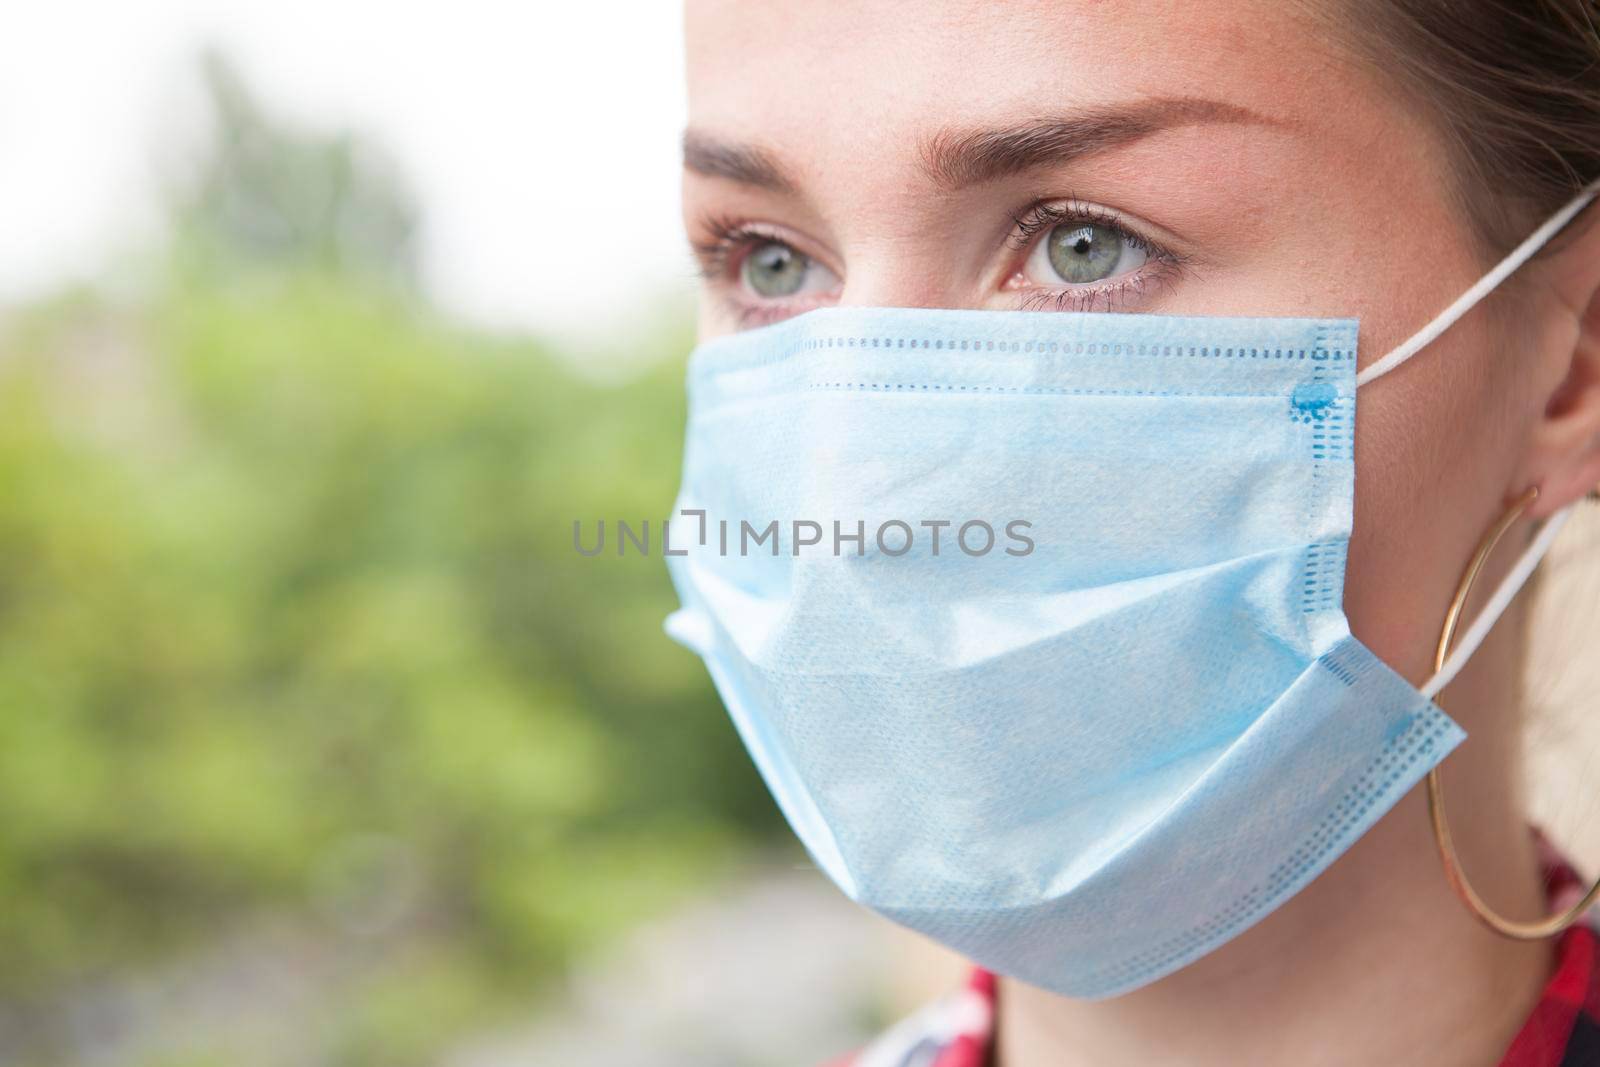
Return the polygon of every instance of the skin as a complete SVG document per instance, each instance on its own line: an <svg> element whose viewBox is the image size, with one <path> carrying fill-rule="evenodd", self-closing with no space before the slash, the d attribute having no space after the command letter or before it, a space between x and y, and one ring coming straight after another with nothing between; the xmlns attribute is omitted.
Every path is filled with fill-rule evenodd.
<svg viewBox="0 0 1600 1067"><path fill-rule="evenodd" d="M753 150L788 179L783 189L731 177L715 153L694 152L683 178L686 228L703 251L716 240L709 218L756 227L824 265L798 299L766 301L740 282L749 243L706 252L701 329L704 338L827 304L1010 308L1066 299L1068 309L1181 314L1359 317L1363 366L1407 338L1493 265L1447 192L1454 177L1435 118L1352 58L1334 30L1282 0L1087 0L791 4L688 0L686 24L691 143ZM1002 1067L1120 1063L1494 1064L1531 1011L1554 965L1550 944L1506 941L1481 927L1452 896L1439 865L1419 787L1311 886L1247 932L1187 968L1121 998L1081 1003L1002 979L997 1048ZM1600 482L1600 226L1578 226L1405 366L1361 391L1357 408L1357 490L1345 605L1355 635L1415 684L1426 680L1444 611L1480 534L1527 485L1543 489L1529 520L1547 516ZM1531 919L1545 909L1516 760L1524 625L1514 608L1441 701L1471 736L1443 765L1452 827L1473 885L1504 914ZM929 141L1153 97L1204 98L1260 115L1266 121L1184 123L1075 159L955 187L929 173ZM1008 241L1014 213L1064 198L1108 210L1185 257L1182 269L1115 295L1057 297L1068 284L1027 270L1028 252ZM1516 552L1506 548L1481 584L1490 587Z"/></svg>

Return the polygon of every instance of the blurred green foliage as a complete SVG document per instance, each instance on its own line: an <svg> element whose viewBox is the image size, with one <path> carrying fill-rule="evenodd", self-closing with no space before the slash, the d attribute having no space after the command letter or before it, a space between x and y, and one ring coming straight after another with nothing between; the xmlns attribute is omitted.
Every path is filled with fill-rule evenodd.
<svg viewBox="0 0 1600 1067"><path fill-rule="evenodd" d="M659 519L669 513L678 473L686 321L668 322L649 339L662 353L652 372L621 386L594 385L535 342L478 334L437 316L405 286L406 271L367 270L319 236L259 256L207 210L243 198L270 215L275 181L307 199L366 196L359 173L336 168L332 193L289 152L273 154L288 178L256 166L249 195L181 197L174 244L134 298L81 290L11 315L0 338L0 1003L44 1005L104 972L182 955L265 914L290 914L336 945L397 945L380 974L316 1017L342 1064L416 1063L459 1028L527 998L585 948L704 880L746 840L777 825L772 806L695 659L661 635L661 619L676 604L660 558L581 558L572 547L572 521Z"/></svg>

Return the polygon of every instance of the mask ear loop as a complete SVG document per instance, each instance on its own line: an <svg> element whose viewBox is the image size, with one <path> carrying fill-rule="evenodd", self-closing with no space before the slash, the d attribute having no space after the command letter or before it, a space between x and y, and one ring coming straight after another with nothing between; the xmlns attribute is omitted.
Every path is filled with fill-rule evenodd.
<svg viewBox="0 0 1600 1067"><path fill-rule="evenodd" d="M1431 699L1453 679L1525 583L1569 517L1572 505L1548 519L1464 636L1460 646L1451 651L1455 633L1473 585L1497 544L1540 494L1537 485L1526 490L1484 535L1466 568L1446 616L1435 655L1435 675L1421 690ZM1476 919L1500 935L1517 940L1538 940L1558 934L1579 920L1600 895L1600 881L1596 881L1580 901L1561 913L1536 921L1511 920L1497 913L1478 896L1464 876L1446 820L1440 769L1436 766L1427 774L1427 792L1430 821L1449 884Z"/></svg>
<svg viewBox="0 0 1600 1067"><path fill-rule="evenodd" d="M1570 201L1541 225L1499 263L1458 297L1454 302L1415 334L1360 372L1355 380L1358 388L1396 368L1440 335L1533 255L1600 192L1600 178L1587 185Z"/></svg>

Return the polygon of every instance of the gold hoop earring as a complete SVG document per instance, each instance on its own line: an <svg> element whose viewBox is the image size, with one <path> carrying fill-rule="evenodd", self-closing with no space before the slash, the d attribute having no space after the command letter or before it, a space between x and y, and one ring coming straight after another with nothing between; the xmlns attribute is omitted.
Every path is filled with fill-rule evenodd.
<svg viewBox="0 0 1600 1067"><path fill-rule="evenodd" d="M1436 766L1427 774L1427 792L1430 821L1449 885L1476 918L1498 934L1517 940L1538 940L1556 935L1578 921L1600 895L1600 880L1596 881L1580 901L1565 911L1536 921L1516 921L1498 914L1483 901L1467 882L1456 853L1445 816L1440 769ZM1501 538L1539 496L1539 488L1533 485L1520 496L1484 535L1466 568L1447 613L1436 651L1434 666L1436 672L1442 668L1452 645L1456 630L1474 582Z"/></svg>

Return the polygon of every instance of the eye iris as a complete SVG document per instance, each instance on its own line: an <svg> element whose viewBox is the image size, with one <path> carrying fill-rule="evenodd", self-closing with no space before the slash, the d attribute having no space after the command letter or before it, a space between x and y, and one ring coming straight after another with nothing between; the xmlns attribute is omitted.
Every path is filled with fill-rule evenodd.
<svg viewBox="0 0 1600 1067"><path fill-rule="evenodd" d="M791 295L799 291L804 281L810 262L808 258L787 245L777 242L769 242L755 249L744 261L743 273L746 284L756 293L764 297L779 297Z"/></svg>
<svg viewBox="0 0 1600 1067"><path fill-rule="evenodd" d="M1101 280L1110 275L1121 258L1123 247L1123 240L1116 230L1090 223L1056 227L1047 237L1047 252L1052 268L1062 280L1073 283L1086 283Z"/></svg>

